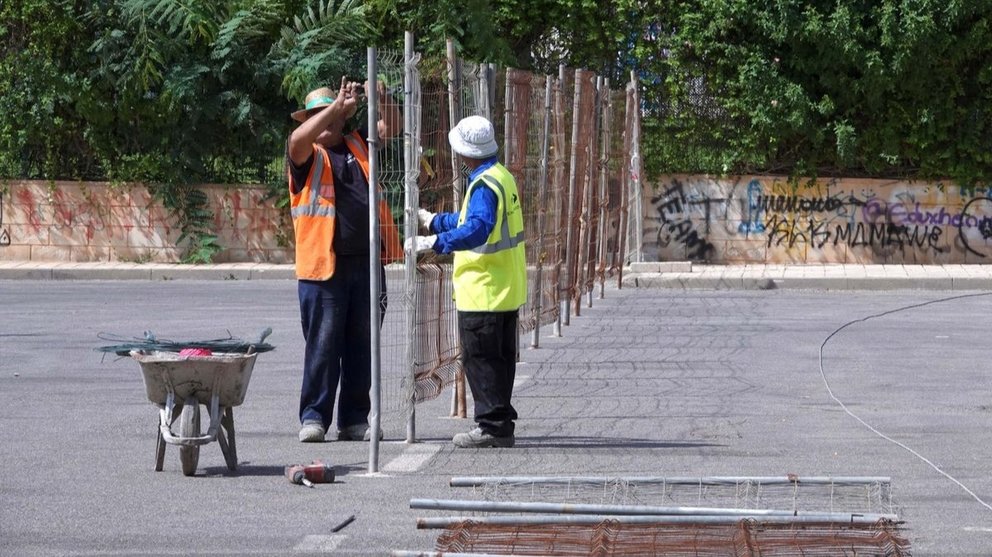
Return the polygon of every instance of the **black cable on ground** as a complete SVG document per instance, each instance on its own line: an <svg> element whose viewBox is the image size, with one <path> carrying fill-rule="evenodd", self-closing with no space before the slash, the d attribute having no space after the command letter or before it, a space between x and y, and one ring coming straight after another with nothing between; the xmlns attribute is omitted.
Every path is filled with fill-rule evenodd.
<svg viewBox="0 0 992 557"><path fill-rule="evenodd" d="M991 511L992 507L962 483L944 471L931 461L912 448L884 434L850 411L844 403L835 396L828 382L823 366L823 349L830 340L842 330L853 324L896 313L935 304L961 299L992 295L992 293L979 293L954 296L906 306L872 315L850 321L833 331L821 344L819 350L819 370L829 395L846 413L878 436L906 450L927 464L936 471L959 486L979 503Z"/></svg>

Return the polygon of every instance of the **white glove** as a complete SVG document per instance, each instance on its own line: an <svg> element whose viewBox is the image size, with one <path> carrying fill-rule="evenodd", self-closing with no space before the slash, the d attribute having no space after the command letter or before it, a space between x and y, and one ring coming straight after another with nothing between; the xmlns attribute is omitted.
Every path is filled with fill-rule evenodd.
<svg viewBox="0 0 992 557"><path fill-rule="evenodd" d="M436 214L426 210L422 208L418 208L418 220L420 224L424 229L429 230L430 225L436 215Z"/></svg>
<svg viewBox="0 0 992 557"><path fill-rule="evenodd" d="M404 250L419 253L432 250L433 247L437 239L437 235L422 236L418 236L407 238L404 244Z"/></svg>

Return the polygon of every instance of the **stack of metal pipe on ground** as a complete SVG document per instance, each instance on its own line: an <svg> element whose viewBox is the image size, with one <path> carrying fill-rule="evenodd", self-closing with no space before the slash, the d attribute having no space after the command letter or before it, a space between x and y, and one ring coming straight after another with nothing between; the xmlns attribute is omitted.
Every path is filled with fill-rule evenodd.
<svg viewBox="0 0 992 557"><path fill-rule="evenodd" d="M410 508L459 513L451 516L417 518L418 529L442 529L432 552L395 551L394 556L433 555L450 557L523 556L734 555L791 556L820 555L895 556L910 555L902 521L892 509L889 477L800 477L791 475L782 477L624 477L455 477L450 486L471 488L484 499L412 499ZM722 506L718 503L739 503L776 505L765 507Z"/></svg>

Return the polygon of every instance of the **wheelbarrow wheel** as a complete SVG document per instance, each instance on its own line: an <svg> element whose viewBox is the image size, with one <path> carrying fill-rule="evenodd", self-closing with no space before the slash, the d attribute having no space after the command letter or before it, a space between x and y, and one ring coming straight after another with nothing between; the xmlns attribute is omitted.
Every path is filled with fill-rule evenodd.
<svg viewBox="0 0 992 557"><path fill-rule="evenodd" d="M185 437L198 437L200 434L200 407L199 402L195 399L188 399L184 405L180 417L180 436ZM200 448L199 444L189 446L180 446L179 451L182 471L185 476L194 476L198 463Z"/></svg>

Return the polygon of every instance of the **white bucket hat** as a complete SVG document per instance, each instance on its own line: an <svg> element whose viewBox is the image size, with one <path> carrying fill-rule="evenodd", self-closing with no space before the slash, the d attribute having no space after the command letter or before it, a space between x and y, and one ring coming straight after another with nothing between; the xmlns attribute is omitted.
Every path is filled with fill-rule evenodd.
<svg viewBox="0 0 992 557"><path fill-rule="evenodd" d="M481 116L469 116L461 120L448 134L449 143L454 151L460 155L475 159L484 159L496 154L498 150L493 126L489 120Z"/></svg>

